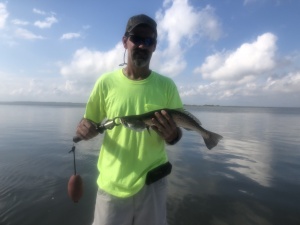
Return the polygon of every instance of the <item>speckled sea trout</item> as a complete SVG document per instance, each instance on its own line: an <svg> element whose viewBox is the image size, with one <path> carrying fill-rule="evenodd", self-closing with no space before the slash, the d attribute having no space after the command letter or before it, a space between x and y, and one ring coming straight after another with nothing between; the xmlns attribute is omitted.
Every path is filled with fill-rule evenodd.
<svg viewBox="0 0 300 225"><path fill-rule="evenodd" d="M145 129L149 130L153 125L152 118L156 118L154 114L156 112L161 112L161 110L165 110L172 118L178 127L181 127L187 130L192 130L198 132L203 138L206 145L208 149L211 149L217 145L219 141L223 138L221 135L214 133L205 129L201 126L201 122L193 115L189 112L185 110L165 109L160 109L143 114L139 115L131 115L118 118L121 124L123 124L127 128L131 129L135 131L141 131Z"/></svg>

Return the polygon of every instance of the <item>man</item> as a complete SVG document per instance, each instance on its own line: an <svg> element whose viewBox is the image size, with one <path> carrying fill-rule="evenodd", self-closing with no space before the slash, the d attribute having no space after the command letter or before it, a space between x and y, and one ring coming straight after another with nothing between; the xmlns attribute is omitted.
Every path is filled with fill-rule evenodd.
<svg viewBox="0 0 300 225"><path fill-rule="evenodd" d="M150 183L147 177L151 172L166 166L168 161L164 143L175 144L181 137L181 131L165 110L156 114L152 120L154 125L150 131L136 132L122 126L118 126L105 132L98 162L98 167L100 174L97 181L99 188L97 195L94 219L94 225L167 225L166 214L166 178ZM98 123L107 118L112 118L120 116L144 114L149 111L165 108L183 108L182 103L175 85L171 79L158 74L149 68L150 61L157 44L157 24L153 19L143 14L129 18L125 33L122 39L123 45L128 54L126 67L122 69L102 75L97 81L87 103L84 117L77 127L76 135L85 141L99 134L92 122ZM163 174L164 170L158 173Z"/></svg>

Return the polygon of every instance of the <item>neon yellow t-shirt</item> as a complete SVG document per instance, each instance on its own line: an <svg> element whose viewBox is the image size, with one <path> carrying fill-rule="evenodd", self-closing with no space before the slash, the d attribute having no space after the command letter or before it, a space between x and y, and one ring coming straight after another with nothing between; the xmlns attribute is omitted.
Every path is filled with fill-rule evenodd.
<svg viewBox="0 0 300 225"><path fill-rule="evenodd" d="M133 195L139 191L144 185L147 172L152 169L168 161L167 155L165 149L165 141L152 130L150 130L150 135L147 130L140 132L133 131L123 126L117 126L111 130L107 130L104 134L104 137L98 161L98 169L100 173L97 182L100 188L113 195L120 197L128 197ZM176 86L170 78L152 72L149 77L143 80L134 81L125 77L121 69L116 71L102 75L97 81L88 100L84 117L98 123L106 118L110 119L121 116L142 114L154 110L164 108L183 108L182 103Z"/></svg>

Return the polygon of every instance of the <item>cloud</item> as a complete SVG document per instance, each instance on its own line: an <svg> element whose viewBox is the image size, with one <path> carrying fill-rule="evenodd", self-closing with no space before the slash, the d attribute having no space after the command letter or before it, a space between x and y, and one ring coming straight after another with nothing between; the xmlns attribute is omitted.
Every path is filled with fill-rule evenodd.
<svg viewBox="0 0 300 225"><path fill-rule="evenodd" d="M214 13L214 9L209 6L199 10L196 9L191 6L188 1L176 0L172 1L165 1L162 9L157 13L156 17L158 24L160 43L166 42L167 45L160 44L161 47L157 49L151 62L151 67L157 71L171 77L174 77L182 72L186 67L187 63L185 59L185 51L192 46L202 37L203 37L213 40L220 38L222 32L220 23ZM123 61L122 56L124 50L122 44L119 44L110 51L106 52L94 51L86 48L78 49L74 54L70 63L61 65L61 74L65 77L88 78L93 79L103 73L114 69L117 65ZM70 33L62 35L61 39L69 39L79 37L79 34L75 33ZM185 17L185 21L181 19Z"/></svg>
<svg viewBox="0 0 300 225"><path fill-rule="evenodd" d="M33 7L33 12L40 15L46 15L47 13L41 10L34 8Z"/></svg>
<svg viewBox="0 0 300 225"><path fill-rule="evenodd" d="M242 79L246 76L257 76L262 74L273 69L276 65L275 58L276 48L277 50L276 43L277 37L271 33L266 33L257 37L256 41L249 43L242 44L238 49L232 52L219 52L207 57L203 65L195 69L194 72L202 74L204 79L219 80L233 80Z"/></svg>
<svg viewBox="0 0 300 225"><path fill-rule="evenodd" d="M171 77L174 77L178 75L186 68L187 64L185 57L187 51L202 38L205 38L211 41L218 40L222 35L222 31L221 24L214 12L214 8L208 5L201 9L196 9L186 0L165 0L162 8L156 14L156 19L158 23L159 45L151 64L157 71Z"/></svg>
<svg viewBox="0 0 300 225"><path fill-rule="evenodd" d="M38 21L34 22L34 25L42 29L45 28L50 28L53 24L58 22L58 20L53 16L49 16L51 17L47 17L44 21Z"/></svg>
<svg viewBox="0 0 300 225"><path fill-rule="evenodd" d="M295 104L299 106L300 84L299 54L282 58L277 53L277 37L271 33L264 33L245 43L241 43L234 49L219 50L212 53L194 70L195 74L191 75L185 71L189 63L186 58L187 54L199 42L205 41L213 43L223 37L222 25L213 7L209 5L199 8L192 6L191 1L183 0L165 0L163 5L156 15L156 19L158 23L159 41L151 63L152 69L170 77L174 77L184 102L194 104L247 105L257 105L256 103L276 96L273 105ZM5 101L11 100L60 101L66 101L85 102L96 79L103 73L119 68L118 64L122 63L124 50L123 45L119 43L115 46L111 46L111 50L103 51L95 49L84 48L76 49L68 61L58 63L58 71L52 71L45 75L40 70L36 73L42 78L23 76L2 75L0 70L0 100ZM32 40L45 38L20 27L20 26L26 25L26 21L16 20L11 21L20 28L14 31L18 37ZM47 13L35 8L34 13L46 18L38 22L40 27L51 27L57 20L54 13ZM81 33L65 33L59 38L67 40L80 37ZM293 101L289 101L291 96L295 96ZM189 81L180 82L181 78Z"/></svg>
<svg viewBox="0 0 300 225"><path fill-rule="evenodd" d="M151 63L151 67L157 71L170 77L174 77L180 74L186 67L187 63L185 59L185 51L196 43L200 38L204 37L213 40L220 38L222 32L220 23L214 13L214 9L209 6L199 10L196 9L191 6L188 1L175 0L169 2L165 0L164 8L159 11L156 16L159 28L160 42L165 42L168 44L166 45L161 44L161 47L157 49L153 56ZM122 45L118 44L115 48L107 52L94 51L86 48L78 49L73 56L73 58L69 64L62 65L60 70L62 75L71 79L71 77L81 78L86 77L93 79L103 73L112 70L120 62L122 62L122 54L124 50ZM70 33L62 36L61 39L70 39L76 36L74 34ZM181 19L185 17L185 21Z"/></svg>
<svg viewBox="0 0 300 225"><path fill-rule="evenodd" d="M284 57L290 59L289 64L286 63L279 65L280 71L277 66L260 74L250 75L241 77L234 79L230 79L222 80L224 79L215 80L211 82L207 81L186 85L180 85L179 90L184 102L194 104L209 104L232 105L242 105L265 106L275 106L300 107L298 97L300 94L300 68L294 65L299 65L299 55L293 55L292 57L286 56Z"/></svg>
<svg viewBox="0 0 300 225"><path fill-rule="evenodd" d="M185 103L200 104L240 105L279 106L300 107L298 97L300 94L300 70L286 74L282 74L282 76L274 77L270 76L263 79L254 76L248 77L238 81L215 81L208 83L203 82L186 85L180 85L179 88L180 94Z"/></svg>
<svg viewBox="0 0 300 225"><path fill-rule="evenodd" d="M48 71L40 72L43 76L40 78L30 76L26 76L17 74L11 74L0 70L0 101L55 101L59 102L63 101L76 102L86 102L89 94L94 84L95 83L79 82L75 80L71 80L60 77L53 76L54 71Z"/></svg>
<svg viewBox="0 0 300 225"><path fill-rule="evenodd" d="M62 35L60 39L63 40L67 40L71 39L78 38L81 36L80 33L66 33Z"/></svg>
<svg viewBox="0 0 300 225"><path fill-rule="evenodd" d="M5 27L6 21L9 15L9 13L7 11L6 6L5 4L0 2L0 29L3 29Z"/></svg>
<svg viewBox="0 0 300 225"><path fill-rule="evenodd" d="M299 61L299 53L288 56L280 57L277 53L277 44L276 46L277 37L271 33L265 33L257 37L255 41L243 44L235 50L217 52L212 55L207 57L202 65L195 69L195 74L201 74L206 80L201 81L201 83L196 83L188 85L181 85L179 89L182 97L185 102L203 104L240 105L279 106L299 106L296 96L300 96L300 76Z"/></svg>
<svg viewBox="0 0 300 225"><path fill-rule="evenodd" d="M15 19L11 21L14 25L23 26L25 26L29 24L29 22L23 20Z"/></svg>
<svg viewBox="0 0 300 225"><path fill-rule="evenodd" d="M156 18L158 22L158 28L159 34L166 38L168 42L171 47L188 42L190 45L197 41L200 37L204 37L208 38L212 40L218 40L221 36L222 33L221 24L214 12L214 8L208 5L204 8L200 10L195 8L189 4L188 0L165 0L164 5L165 8L160 10L156 15Z"/></svg>
<svg viewBox="0 0 300 225"><path fill-rule="evenodd" d="M19 101L21 95L23 101L46 101L54 101L61 102L59 101L80 102L86 102L91 89L93 85L87 86L83 85L75 81L66 80L62 78L57 79L53 78L44 78L42 79L26 77L21 78L1 77L2 84L0 86L0 101ZM4 98L1 96L5 96Z"/></svg>
<svg viewBox="0 0 300 225"><path fill-rule="evenodd" d="M153 55L151 62L151 67L153 68L160 73L170 77L175 77L181 73L186 67L187 63L185 59L181 49L179 48L172 48L174 49L166 48L168 49L161 50L157 50Z"/></svg>
<svg viewBox="0 0 300 225"><path fill-rule="evenodd" d="M118 43L112 50L106 52L102 52L88 49L89 48L83 48L79 49L75 52L71 61L69 64L62 64L61 67L60 72L64 77L68 79L81 80L86 80L95 81L101 74L114 69L118 68L118 64L123 61L122 57L124 49L122 43Z"/></svg>
<svg viewBox="0 0 300 225"><path fill-rule="evenodd" d="M266 84L264 88L265 91L279 92L284 93L300 93L300 71L296 71L298 72L293 72L289 73L285 76L280 78L275 79L277 78L268 77Z"/></svg>
<svg viewBox="0 0 300 225"><path fill-rule="evenodd" d="M39 35L36 35L31 32L27 30L22 28L19 28L15 30L15 35L20 38L29 40L44 39L44 37Z"/></svg>

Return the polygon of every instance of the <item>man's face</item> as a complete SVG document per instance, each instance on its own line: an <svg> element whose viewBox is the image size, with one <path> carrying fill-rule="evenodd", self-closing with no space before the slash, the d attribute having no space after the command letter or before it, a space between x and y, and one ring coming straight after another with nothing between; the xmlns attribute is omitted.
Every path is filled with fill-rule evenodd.
<svg viewBox="0 0 300 225"><path fill-rule="evenodd" d="M150 28L146 26L138 26L131 31L127 39L127 47L129 56L129 60L131 59L134 65L138 67L144 67L149 65L151 58L152 54L155 50L156 46L156 36L153 30Z"/></svg>

